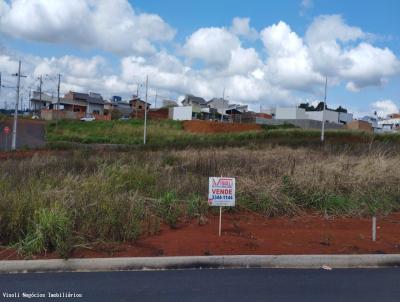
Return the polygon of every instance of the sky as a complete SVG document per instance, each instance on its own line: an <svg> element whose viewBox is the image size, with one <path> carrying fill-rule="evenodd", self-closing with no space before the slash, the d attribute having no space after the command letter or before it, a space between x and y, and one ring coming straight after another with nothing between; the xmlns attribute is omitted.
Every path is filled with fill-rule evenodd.
<svg viewBox="0 0 400 302"><path fill-rule="evenodd" d="M395 0L355 0L351 1L301 0L268 1L264 0L209 0L197 1L167 0L0 0L0 69L3 86L0 96L0 107L12 107L15 102L15 89L18 60L22 60L22 73L28 77L22 79L22 98L27 102L29 90L37 90L39 75L44 78L43 90L50 94L57 94L57 75L62 74L61 91L100 92L106 99L117 94L127 99L139 89L140 96L144 97L146 75L149 79L149 101L161 103L162 98L181 100L186 93L209 99L224 95L232 103L248 104L254 110L283 106L292 106L303 102L316 103L324 98L325 77L328 79L327 102L329 107L343 106L358 117L376 112L381 116L400 111L400 22L397 14L400 10L400 2Z"/></svg>

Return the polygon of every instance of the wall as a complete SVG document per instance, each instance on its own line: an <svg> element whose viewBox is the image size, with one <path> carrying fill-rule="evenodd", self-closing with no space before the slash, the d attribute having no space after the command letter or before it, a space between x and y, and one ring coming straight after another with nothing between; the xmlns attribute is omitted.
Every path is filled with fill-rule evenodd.
<svg viewBox="0 0 400 302"><path fill-rule="evenodd" d="M339 115L339 122L346 123L346 124L351 122L353 119L353 114L340 112Z"/></svg>
<svg viewBox="0 0 400 302"><path fill-rule="evenodd" d="M346 127L347 129L364 131L372 133L373 132L373 128L372 128L371 124L365 121L357 120L355 120L346 125Z"/></svg>
<svg viewBox="0 0 400 302"><path fill-rule="evenodd" d="M85 116L85 112L79 112L65 111L61 110L59 111L55 110L43 109L41 111L41 118L45 120L67 119L73 119L78 120ZM103 115L93 114L93 115L96 119L97 120L111 120L111 115L107 115L107 116Z"/></svg>
<svg viewBox="0 0 400 302"><path fill-rule="evenodd" d="M89 114L93 114L94 111L98 111L100 115L103 115L104 113L104 105L102 104L96 104L88 103L87 112Z"/></svg>
<svg viewBox="0 0 400 302"><path fill-rule="evenodd" d="M160 108L158 109L151 109L147 111L147 118L152 119L168 119L169 117L169 109L167 108ZM141 111L136 112L138 113L132 113L131 117L137 118L144 119L145 111L143 110Z"/></svg>
<svg viewBox="0 0 400 302"><path fill-rule="evenodd" d="M226 114L226 110L227 110L229 106L229 102L226 100L221 99L217 99L212 101L207 105L211 108L217 109L217 112L220 114Z"/></svg>
<svg viewBox="0 0 400 302"><path fill-rule="evenodd" d="M339 123L339 113L335 111L329 110L325 110L325 120L329 122L335 123ZM307 111L306 114L307 118L312 119L310 120L321 121L322 123L323 115L323 111Z"/></svg>
<svg viewBox="0 0 400 302"><path fill-rule="evenodd" d="M321 129L322 125L322 122L308 119L276 119L268 120L270 119L265 119L263 124L272 125L282 125L286 123L289 123L301 128L306 129ZM325 129L339 129L343 128L342 124L326 122L325 125Z"/></svg>
<svg viewBox="0 0 400 302"><path fill-rule="evenodd" d="M184 106L182 107L174 107L169 109L169 118L175 120L192 120L192 110L193 110L192 106Z"/></svg>
<svg viewBox="0 0 400 302"><path fill-rule="evenodd" d="M283 107L280 107L276 108L275 118L278 119L307 119L307 115L306 114L305 109L294 107L286 107L288 108Z"/></svg>

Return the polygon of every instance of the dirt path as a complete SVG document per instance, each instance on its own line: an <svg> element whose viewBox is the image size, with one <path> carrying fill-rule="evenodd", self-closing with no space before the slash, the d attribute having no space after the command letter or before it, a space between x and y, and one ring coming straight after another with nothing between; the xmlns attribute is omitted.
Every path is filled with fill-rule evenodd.
<svg viewBox="0 0 400 302"><path fill-rule="evenodd" d="M218 255L253 254L257 255L270 254L366 254L379 253L400 253L400 212L378 219L377 240L374 244L371 240L371 220L367 218L326 218L315 215L309 215L292 218L274 218L266 219L250 213L241 214L223 214L223 221L222 236L218 238L218 216L209 215L207 225L199 226L196 220L182 225L177 229L172 229L167 226L162 226L159 234L141 239L134 243L116 244L100 244L88 249L79 248L75 250L72 256L76 258L103 257L154 256ZM17 259L18 255L12 250L0 250L0 259ZM56 253L38 256L38 258L57 258Z"/></svg>

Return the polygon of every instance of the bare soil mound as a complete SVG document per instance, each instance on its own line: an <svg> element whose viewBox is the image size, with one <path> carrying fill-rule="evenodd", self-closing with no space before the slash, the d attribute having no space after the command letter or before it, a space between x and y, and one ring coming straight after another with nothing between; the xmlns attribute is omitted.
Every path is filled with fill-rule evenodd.
<svg viewBox="0 0 400 302"><path fill-rule="evenodd" d="M184 121L183 124L184 130L195 133L214 133L237 132L241 132L259 130L261 129L261 126L256 124L239 124L233 123L235 124L228 123L212 122L196 120L190 121Z"/></svg>
<svg viewBox="0 0 400 302"><path fill-rule="evenodd" d="M400 253L400 212L377 219L377 242L371 242L371 218L351 218L323 217L311 214L299 217L287 218L283 217L267 219L258 215L250 213L223 214L222 236L218 237L218 216L208 215L208 221L205 225L201 225L195 220L182 224L175 229L163 225L157 235L145 236L133 243L100 243L84 248L76 248L71 257L76 258L109 257L170 256L208 255L238 255L242 254L265 255L294 254L373 254ZM20 259L15 250L3 248L0 252L0 260ZM59 258L55 252L47 255L38 255L36 259L51 258Z"/></svg>

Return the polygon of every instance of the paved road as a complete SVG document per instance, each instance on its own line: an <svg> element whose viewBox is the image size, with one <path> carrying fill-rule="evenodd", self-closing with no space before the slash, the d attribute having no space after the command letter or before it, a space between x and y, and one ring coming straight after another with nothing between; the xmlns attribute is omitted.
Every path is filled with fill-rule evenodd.
<svg viewBox="0 0 400 302"><path fill-rule="evenodd" d="M45 137L44 122L40 121L23 119L19 119L17 127L17 149L29 148L31 149L43 147L45 144ZM10 150L11 148L12 126L13 124L12 119L8 119L4 122L0 122L0 151L4 151L5 149ZM6 139L6 137L3 130L6 125L10 128L10 133Z"/></svg>
<svg viewBox="0 0 400 302"><path fill-rule="evenodd" d="M227 301L231 302L240 301L325 301L400 301L400 269L392 269L334 270L330 271L314 270L245 269L237 270L207 270L186 270L122 272L86 273L21 274L0 275L0 301L108 301ZM27 299L3 298L3 292L32 293L43 293L47 295L49 291L53 293L64 292L84 296L80 298L52 299Z"/></svg>

